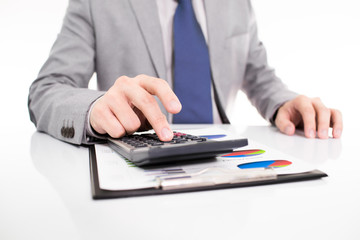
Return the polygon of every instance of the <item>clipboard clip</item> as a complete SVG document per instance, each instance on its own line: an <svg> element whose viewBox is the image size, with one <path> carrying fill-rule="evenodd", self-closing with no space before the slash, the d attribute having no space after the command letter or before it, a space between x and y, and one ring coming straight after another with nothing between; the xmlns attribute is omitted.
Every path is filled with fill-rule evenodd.
<svg viewBox="0 0 360 240"><path fill-rule="evenodd" d="M198 172L190 174L178 174L170 176L160 176L156 178L157 184L157 188L161 188L164 190L170 190L192 188L221 185L224 184L232 184L239 183L252 182L275 179L277 178L276 172L272 169L267 168L245 169L229 169L219 168L213 167L215 168L207 168Z"/></svg>

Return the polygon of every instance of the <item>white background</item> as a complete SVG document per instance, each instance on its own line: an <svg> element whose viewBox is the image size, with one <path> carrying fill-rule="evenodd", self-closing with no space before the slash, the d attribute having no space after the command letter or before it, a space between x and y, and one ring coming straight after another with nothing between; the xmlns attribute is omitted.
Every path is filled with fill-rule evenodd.
<svg viewBox="0 0 360 240"><path fill-rule="evenodd" d="M260 37L268 51L269 62L276 70L278 76L294 91L313 97L320 97L327 106L340 109L344 113L345 127L351 124L354 128L356 119L353 113L357 107L360 75L359 71L360 41L360 3L355 0L304 0L300 1L272 0L252 0L258 20ZM19 124L28 125L27 130L33 132L26 108L28 89L46 58L60 28L67 5L67 1L63 0L50 1L46 0L0 0L0 61L2 93L0 97L2 125L21 136L21 132L16 133ZM232 120L233 124L249 125L266 124L242 93L240 93Z"/></svg>
<svg viewBox="0 0 360 240"><path fill-rule="evenodd" d="M318 164L325 162L324 169L330 176L323 181L291 184L280 187L249 188L242 190L204 192L192 195L173 195L155 198L133 198L126 200L95 202L90 199L87 153L87 149L72 146L39 134L34 134L35 128L29 119L27 108L28 89L46 58L60 28L67 4L67 0L0 0L0 70L1 76L0 113L0 190L0 239L35 239L71 239L78 239L76 235L87 233L88 229L98 230L97 220L106 226L92 238L113 233L107 229L115 231L123 224L127 224L127 233L142 233L136 230L140 218L152 222L154 215L168 219L172 213L178 213L174 206L182 210L179 220L172 218L180 227L181 216L184 220L191 211L209 217L208 221L194 223L206 218L194 218L182 223L195 233L201 234L201 230L216 229L216 224L210 222L213 216L226 223L233 229L250 226L247 235L262 234L254 223L263 223L265 234L270 233L273 219L290 219L294 221L281 223L292 230L301 224L301 229L312 234L317 229L316 237L325 234L325 239L357 239L359 215L357 188L359 163L351 154L358 146L359 127L358 123L360 44L360 4L358 0L304 0L300 1L282 0L253 0L260 30L259 34L267 49L270 64L276 68L277 73L290 88L298 92L312 97L319 96L329 106L340 109L343 113L345 124L344 137L341 141L321 140L300 141L298 136L289 138L275 133L270 129L262 128L250 137L265 138L269 143L282 144L285 151L297 150L298 156L314 160ZM232 119L234 124L245 125L262 125L267 124L248 102L243 94L239 94L236 108L237 112ZM249 208L246 212L234 211L242 217L231 223L232 214L221 211L220 199L226 199L227 205L248 204ZM272 209L251 207L266 201L276 205L278 199L283 199L286 207ZM293 203L302 203L295 209L288 211ZM157 230L143 224L145 232ZM338 157L343 142L345 155ZM139 217L143 209L148 209L148 215ZM304 234L291 236L295 239L303 239ZM138 211L130 204L143 206ZM44 153L42 157L37 156L34 152ZM263 211L273 214L264 216ZM206 213L207 208L215 212ZM305 221L310 215L309 224ZM251 134L251 129L245 133Z"/></svg>

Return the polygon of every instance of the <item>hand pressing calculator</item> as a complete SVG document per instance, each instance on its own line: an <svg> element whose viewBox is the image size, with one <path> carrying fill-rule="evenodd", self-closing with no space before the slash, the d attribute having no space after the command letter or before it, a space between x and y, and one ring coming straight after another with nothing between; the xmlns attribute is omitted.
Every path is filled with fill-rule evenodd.
<svg viewBox="0 0 360 240"><path fill-rule="evenodd" d="M161 141L155 133L137 134L122 137L117 139L109 138L108 141L110 147L117 152L134 163L135 165L140 166L155 164L175 162L186 160L197 159L210 158L227 153L231 153L234 149L248 145L247 139L237 139L218 141L179 132L174 132L174 138L170 141Z"/></svg>

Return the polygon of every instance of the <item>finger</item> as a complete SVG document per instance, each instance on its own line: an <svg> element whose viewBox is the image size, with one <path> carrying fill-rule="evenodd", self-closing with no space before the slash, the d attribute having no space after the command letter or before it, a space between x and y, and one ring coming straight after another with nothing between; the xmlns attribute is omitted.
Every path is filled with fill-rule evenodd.
<svg viewBox="0 0 360 240"><path fill-rule="evenodd" d="M106 111L106 113L104 116L105 118L103 126L104 130L112 137L114 138L118 138L123 136L127 133L126 132L124 128L120 123L117 118L113 115L111 111Z"/></svg>
<svg viewBox="0 0 360 240"><path fill-rule="evenodd" d="M328 137L328 133L330 125L330 119L331 115L330 113L330 109L326 108L324 104L322 103L320 99L316 98L317 99L313 99L313 105L315 109L316 113L317 125L318 137L322 139L327 139Z"/></svg>
<svg viewBox="0 0 360 240"><path fill-rule="evenodd" d="M139 83L141 87L142 87L151 94L157 96L160 100L164 106L167 111L173 114L179 113L181 110L181 104L179 100L175 94L166 81L163 80L158 78L151 77L144 75L140 75L136 77L139 79Z"/></svg>
<svg viewBox="0 0 360 240"><path fill-rule="evenodd" d="M331 113L331 125L333 129L332 134L334 138L340 138L342 134L343 128L343 121L341 112L335 109L330 109Z"/></svg>
<svg viewBox="0 0 360 240"><path fill-rule="evenodd" d="M138 130L140 127L141 123L138 117L135 113L131 106L129 104L127 100L124 96L120 96L118 95L114 96L110 93L108 97L108 104L111 111L115 116L118 120L125 130L127 134L131 134Z"/></svg>
<svg viewBox="0 0 360 240"><path fill-rule="evenodd" d="M138 117L141 123L141 127L140 125L139 131L147 131L151 129L152 129L152 127L149 122L144 115L138 108L134 107L133 110Z"/></svg>
<svg viewBox="0 0 360 240"><path fill-rule="evenodd" d="M303 120L305 136L309 138L315 138L316 126L316 118L315 120L316 115L315 110L309 98L305 97L302 97L296 102L295 106L296 110L300 113Z"/></svg>
<svg viewBox="0 0 360 240"><path fill-rule="evenodd" d="M172 132L164 114L161 111L154 97L150 94L145 89L141 88L137 88L130 91L126 91L127 96L134 106L138 108L142 112L153 128L158 136L159 136L160 140L165 141L170 141L173 137L173 132Z"/></svg>
<svg viewBox="0 0 360 240"><path fill-rule="evenodd" d="M112 137L114 138L118 138L126 134L125 130L118 120L114 115L109 108L105 107L102 107L99 111L98 109L94 107L92 111L93 116L91 121L90 122L95 131L101 134L107 133Z"/></svg>
<svg viewBox="0 0 360 240"><path fill-rule="evenodd" d="M280 108L277 115L275 120L275 124L279 129L282 133L289 135L293 135L295 132L295 126L291 121L291 117L288 111L285 109Z"/></svg>

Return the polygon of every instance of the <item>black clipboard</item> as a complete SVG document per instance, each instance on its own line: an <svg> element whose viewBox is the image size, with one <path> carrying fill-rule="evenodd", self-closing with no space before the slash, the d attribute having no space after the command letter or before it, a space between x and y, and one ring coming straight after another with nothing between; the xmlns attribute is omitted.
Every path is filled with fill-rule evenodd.
<svg viewBox="0 0 360 240"><path fill-rule="evenodd" d="M154 188L127 190L114 191L106 190L101 189L99 183L97 163L95 147L94 145L89 147L90 174L91 182L92 195L93 199L99 199L120 198L142 196L179 193L188 192L201 191L232 188L244 187L262 185L281 183L310 180L316 179L329 176L327 174L321 171L317 170L312 171L303 173L283 175L279 175L276 179L270 179L258 181L251 182L247 182L228 184L222 184L210 186L197 187L181 189L165 190Z"/></svg>

